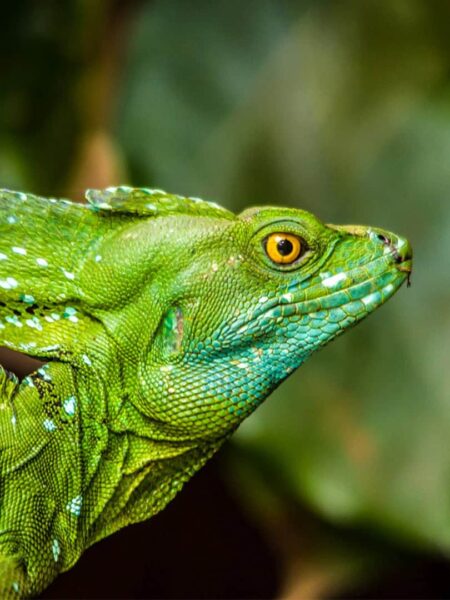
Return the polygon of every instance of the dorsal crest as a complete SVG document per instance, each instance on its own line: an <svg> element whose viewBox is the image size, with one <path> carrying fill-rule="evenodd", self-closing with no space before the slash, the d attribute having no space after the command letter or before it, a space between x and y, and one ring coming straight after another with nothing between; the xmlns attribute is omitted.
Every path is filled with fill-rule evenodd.
<svg viewBox="0 0 450 600"><path fill-rule="evenodd" d="M194 197L185 197L174 194L169 194L160 189L140 188L134 188L125 186L111 187L102 190L92 189L87 190L86 197L89 207L93 210L109 214L116 213L123 215L127 214L140 217L161 216L179 215L206 216L230 219L235 218L234 214L216 203L207 201Z"/></svg>

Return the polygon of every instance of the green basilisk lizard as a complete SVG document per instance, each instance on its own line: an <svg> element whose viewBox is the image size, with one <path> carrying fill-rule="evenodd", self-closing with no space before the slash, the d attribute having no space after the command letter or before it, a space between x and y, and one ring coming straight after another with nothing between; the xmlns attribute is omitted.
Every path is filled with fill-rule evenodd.
<svg viewBox="0 0 450 600"><path fill-rule="evenodd" d="M88 191L86 205L3 190L0 194L0 345L37 358L46 363L21 381L1 368L0 427L0 597L18 598L39 593L61 572L71 568L88 546L128 524L146 519L162 509L237 427L308 356L382 305L410 275L412 254L407 240L372 227L326 225L305 210L272 207L252 208L237 216L213 203L154 190L122 187Z"/></svg>

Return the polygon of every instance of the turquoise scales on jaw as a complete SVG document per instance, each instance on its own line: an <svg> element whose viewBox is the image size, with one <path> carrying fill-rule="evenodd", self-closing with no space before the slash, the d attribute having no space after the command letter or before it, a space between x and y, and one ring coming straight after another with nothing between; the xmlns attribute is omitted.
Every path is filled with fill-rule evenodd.
<svg viewBox="0 0 450 600"><path fill-rule="evenodd" d="M352 269L354 262L349 261L349 269L345 271L339 267L335 270L322 272L307 281L291 283L279 296L270 295L259 298L257 307L252 314L239 314L231 324L220 329L215 337L197 344L191 344L190 350L204 369L204 397L213 396L228 404L228 412L240 416L250 413L279 380L287 376L296 368L318 347L326 343L388 299L395 291L396 273L381 273L375 280L354 284ZM227 376L218 396L217 376L211 358L215 345L218 349L217 356L219 360L224 350L232 348L236 332L254 339L254 343L241 350L239 359L230 359L227 363ZM266 332L273 328L275 340L268 344L261 340L261 332ZM279 326L287 318L289 322L283 327ZM308 294L301 294L306 289L310 290ZM171 388L174 392L176 388L172 382Z"/></svg>

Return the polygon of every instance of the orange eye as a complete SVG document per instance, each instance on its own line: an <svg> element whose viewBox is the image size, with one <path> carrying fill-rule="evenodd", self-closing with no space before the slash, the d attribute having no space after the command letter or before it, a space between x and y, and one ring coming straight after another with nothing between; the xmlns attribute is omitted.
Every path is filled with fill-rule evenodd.
<svg viewBox="0 0 450 600"><path fill-rule="evenodd" d="M302 240L295 235L286 233L273 233L267 237L265 247L267 255L274 263L281 264L290 264L298 259L302 251Z"/></svg>

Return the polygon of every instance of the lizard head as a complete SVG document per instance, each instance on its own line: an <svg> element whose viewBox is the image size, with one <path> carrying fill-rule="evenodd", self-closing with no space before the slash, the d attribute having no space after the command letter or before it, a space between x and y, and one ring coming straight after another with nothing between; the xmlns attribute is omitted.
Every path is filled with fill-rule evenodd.
<svg viewBox="0 0 450 600"><path fill-rule="evenodd" d="M163 300L164 311L142 369L142 379L153 391L146 397L158 398L151 411L157 418L188 429L191 436L215 435L232 430L267 397L270 392L317 350L360 321L391 297L409 276L412 256L410 244L397 235L372 227L326 225L310 213L301 210L265 207L249 209L230 222L179 220L173 231L178 240L175 271ZM145 393L141 407L145 411Z"/></svg>
<svg viewBox="0 0 450 600"><path fill-rule="evenodd" d="M327 225L305 210L272 207L252 208L237 216L209 202L169 195L162 191L121 187L87 193L90 207L6 192L0 258L0 330L4 345L42 359L68 363L80 376L80 382L96 382L118 406L127 406L156 426L162 439L210 439L230 433L267 395L314 352L374 311L395 293L411 272L411 247L405 239L373 227ZM116 428L130 428L133 420L129 415Z"/></svg>

